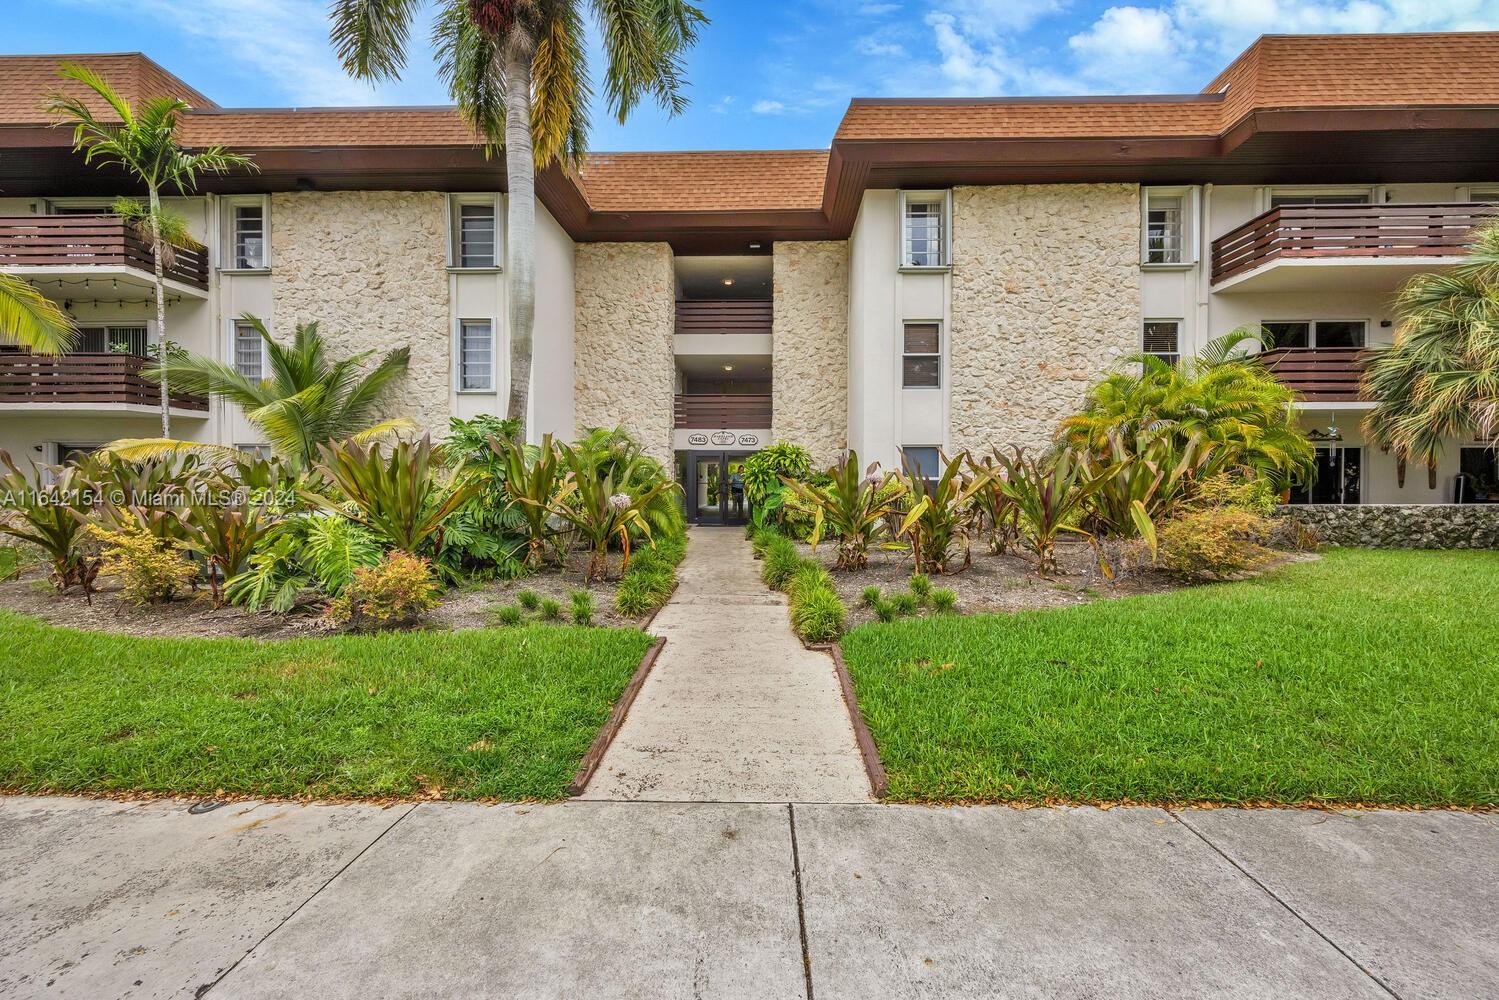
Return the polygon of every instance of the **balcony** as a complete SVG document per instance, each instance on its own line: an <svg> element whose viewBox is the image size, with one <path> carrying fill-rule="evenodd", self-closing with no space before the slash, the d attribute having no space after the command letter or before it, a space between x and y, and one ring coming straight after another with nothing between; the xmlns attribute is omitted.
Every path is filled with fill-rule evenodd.
<svg viewBox="0 0 1499 1000"><path fill-rule="evenodd" d="M160 392L158 383L140 374L150 360L130 353L74 353L51 358L21 353L0 353L0 411L66 412L103 415L159 412ZM207 397L183 393L170 394L172 411L182 416L206 417L209 406Z"/></svg>
<svg viewBox="0 0 1499 1000"><path fill-rule="evenodd" d="M675 316L675 353L680 356L717 357L742 357L771 354L772 348L773 302L768 299L694 299L677 301Z"/></svg>
<svg viewBox="0 0 1499 1000"><path fill-rule="evenodd" d="M54 297L88 298L87 293L72 283L85 280L109 281L135 289L150 289L153 281L152 253L147 243L136 236L122 219L113 215L0 216L0 270L28 278L45 289L50 282L59 284ZM175 292L197 298L205 298L208 285L208 254L204 248L175 248L171 265L165 268L165 284Z"/></svg>
<svg viewBox="0 0 1499 1000"><path fill-rule="evenodd" d="M1282 382L1294 391L1303 404L1367 402L1360 391L1360 381L1363 373L1362 348L1278 348L1262 352L1259 356L1264 365Z"/></svg>
<svg viewBox="0 0 1499 1000"><path fill-rule="evenodd" d="M1212 242L1211 279L1215 292L1283 292L1324 290L1333 286L1341 290L1390 290L1412 275L1460 260L1465 255L1473 228L1499 216L1499 205L1480 203L1410 204L1285 206L1268 211Z"/></svg>
<svg viewBox="0 0 1499 1000"><path fill-rule="evenodd" d="M674 426L678 429L701 430L724 429L767 429L771 427L772 397L768 394L677 394L674 399Z"/></svg>

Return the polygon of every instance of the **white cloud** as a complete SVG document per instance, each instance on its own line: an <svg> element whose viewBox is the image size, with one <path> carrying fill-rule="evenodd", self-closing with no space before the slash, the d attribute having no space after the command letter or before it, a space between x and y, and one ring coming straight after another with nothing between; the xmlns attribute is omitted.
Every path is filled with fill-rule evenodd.
<svg viewBox="0 0 1499 1000"><path fill-rule="evenodd" d="M714 113L719 114L726 114L736 99L732 96L723 96L718 100L709 105L709 109Z"/></svg>
<svg viewBox="0 0 1499 1000"><path fill-rule="evenodd" d="M901 9L900 5L895 3L870 3L860 7L858 11L859 15L867 17L881 17L895 12Z"/></svg>
<svg viewBox="0 0 1499 1000"><path fill-rule="evenodd" d="M786 107L782 102L773 100L759 100L751 107L751 111L756 114L775 115L785 113Z"/></svg>
<svg viewBox="0 0 1499 1000"><path fill-rule="evenodd" d="M291 103L305 106L391 103L396 92L405 103L445 101L445 96L435 78L431 53L427 43L428 27L424 19L413 26L408 53L408 84L374 86L350 78L338 62L329 40L326 0L195 0L191 4L168 0L135 0L135 14L160 22L162 29L189 36L210 45L237 69L260 78L265 86ZM73 0L80 6L115 9L118 0ZM233 105L235 95L211 95Z"/></svg>
<svg viewBox="0 0 1499 1000"><path fill-rule="evenodd" d="M905 48L897 43L883 41L873 36L866 36L858 39L855 43L855 48L858 53L873 58L886 58L903 57L907 54Z"/></svg>
<svg viewBox="0 0 1499 1000"><path fill-rule="evenodd" d="M957 20L965 34L987 39L996 39L1010 33L1027 30L1042 18L1065 9L1067 0L947 0L940 4L940 13L949 14Z"/></svg>
<svg viewBox="0 0 1499 1000"><path fill-rule="evenodd" d="M1157 86L1165 75L1176 71L1179 54L1190 47L1190 43L1177 29L1170 14L1160 9L1126 6L1108 8L1088 30L1069 37L1068 45L1077 60L1079 73L1090 80L1126 91L1147 89Z"/></svg>

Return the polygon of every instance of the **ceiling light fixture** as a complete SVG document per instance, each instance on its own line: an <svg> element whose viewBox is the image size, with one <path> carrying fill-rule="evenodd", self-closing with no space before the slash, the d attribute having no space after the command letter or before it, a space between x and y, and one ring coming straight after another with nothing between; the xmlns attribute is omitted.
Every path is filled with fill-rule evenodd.
<svg viewBox="0 0 1499 1000"><path fill-rule="evenodd" d="M722 284L726 286L731 286L735 283L733 278L727 277L722 279Z"/></svg>
<svg viewBox="0 0 1499 1000"><path fill-rule="evenodd" d="M726 364L722 366L725 372L733 372L734 366L730 364Z"/></svg>

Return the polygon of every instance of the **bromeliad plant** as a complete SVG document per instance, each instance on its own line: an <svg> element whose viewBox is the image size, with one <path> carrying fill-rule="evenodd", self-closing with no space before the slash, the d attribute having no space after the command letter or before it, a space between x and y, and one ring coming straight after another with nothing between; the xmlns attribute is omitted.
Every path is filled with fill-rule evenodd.
<svg viewBox="0 0 1499 1000"><path fill-rule="evenodd" d="M418 442L398 441L385 457L378 445L366 446L350 440L321 447L323 459L315 469L330 480L347 499L353 510L346 513L355 521L403 552L416 554L425 541L440 532L444 521L480 489L480 484L473 480L444 481L435 474L431 439L425 434ZM344 509L337 501L317 496L316 500L329 508Z"/></svg>
<svg viewBox="0 0 1499 1000"><path fill-rule="evenodd" d="M88 465L69 464L58 467L39 467L32 463L32 478L23 474L6 451L0 450L0 532L37 546L44 552L52 566L51 579L60 593L79 585L91 602L94 582L100 570L101 562L90 545L87 526L92 504L92 487Z"/></svg>
<svg viewBox="0 0 1499 1000"><path fill-rule="evenodd" d="M781 483L814 510L813 525L809 540L815 553L825 528L838 539L837 569L856 570L867 566L869 546L884 532L887 519L894 513L906 489L894 474L878 475L879 463L872 463L861 476L857 453L851 450L843 463L827 470L832 482L826 486L816 486L788 477L781 477Z"/></svg>
<svg viewBox="0 0 1499 1000"><path fill-rule="evenodd" d="M1025 456L1022 449L1016 448L1013 457L997 456L1005 467L1004 489L1015 504L1022 541L1037 558L1038 571L1044 575L1056 569L1055 542L1058 535L1066 531L1093 541L1093 535L1077 524L1089 500L1118 469L1116 465L1096 469L1087 457L1080 459L1072 449L1058 448L1039 460Z"/></svg>
<svg viewBox="0 0 1499 1000"><path fill-rule="evenodd" d="M969 480L960 473L966 455L960 454L951 458L939 454L940 474L934 479L924 478L920 469L907 458L902 483L909 499L904 516L897 533L910 539L917 574L946 574L954 543L963 544L965 568L972 561L969 543L970 500L987 485L996 470L981 472Z"/></svg>
<svg viewBox="0 0 1499 1000"><path fill-rule="evenodd" d="M590 557L585 578L589 582L603 578L607 569L607 556L610 543L617 539L623 553L621 573L629 566L632 532L638 532L649 542L652 538L652 525L645 513L660 496L678 487L666 479L633 494L626 491L630 484L644 477L636 465L643 460L638 456L621 466L614 463L611 453L564 445L557 450L569 473L550 503L550 512L576 529L589 546Z"/></svg>
<svg viewBox="0 0 1499 1000"><path fill-rule="evenodd" d="M556 533L550 524L552 504L562 486L562 465L552 435L544 436L538 449L512 438L502 441L492 437L490 445L504 460L506 490L524 520L527 543L524 566L533 571L541 566L549 544L555 549Z"/></svg>

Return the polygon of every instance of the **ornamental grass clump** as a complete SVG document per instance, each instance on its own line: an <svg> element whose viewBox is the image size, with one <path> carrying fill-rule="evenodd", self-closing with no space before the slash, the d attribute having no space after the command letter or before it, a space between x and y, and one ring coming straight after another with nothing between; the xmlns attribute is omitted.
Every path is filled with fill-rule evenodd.
<svg viewBox="0 0 1499 1000"><path fill-rule="evenodd" d="M910 577L909 586L912 594L920 603L926 603L932 591L932 587L929 576L919 573L915 573Z"/></svg>
<svg viewBox="0 0 1499 1000"><path fill-rule="evenodd" d="M561 613L561 606L560 602L552 598L543 598L540 604L540 615L543 620L548 621L555 621L559 620Z"/></svg>
<svg viewBox="0 0 1499 1000"><path fill-rule="evenodd" d="M867 606L872 607L880 602L883 596L881 588L877 585L871 585L864 588L861 595L863 603Z"/></svg>
<svg viewBox="0 0 1499 1000"><path fill-rule="evenodd" d="M955 591L949 588L936 588L931 591L930 598L930 606L935 613L942 614L950 614L956 610L957 600L957 595Z"/></svg>
<svg viewBox="0 0 1499 1000"><path fill-rule="evenodd" d="M828 584L815 585L808 583L801 587L791 600L790 612L793 629L803 641L811 643L833 642L843 634L846 623L846 611L836 591Z"/></svg>
<svg viewBox="0 0 1499 1000"><path fill-rule="evenodd" d="M519 607L512 605L507 605L496 608L492 611L491 618L496 625L503 627L511 627L519 625L522 620L522 612Z"/></svg>
<svg viewBox="0 0 1499 1000"><path fill-rule="evenodd" d="M539 595L534 591L528 589L519 591L516 595L516 599L521 608L528 610L536 610L539 605L540 599Z"/></svg>
<svg viewBox="0 0 1499 1000"><path fill-rule="evenodd" d="M571 603L573 623L582 626L588 626L592 624L594 612L594 600L592 594L585 590L571 592Z"/></svg>
<svg viewBox="0 0 1499 1000"><path fill-rule="evenodd" d="M784 590L790 579L799 566L801 560L795 544L784 536L778 536L766 550L762 567L762 579L765 584L773 589Z"/></svg>

